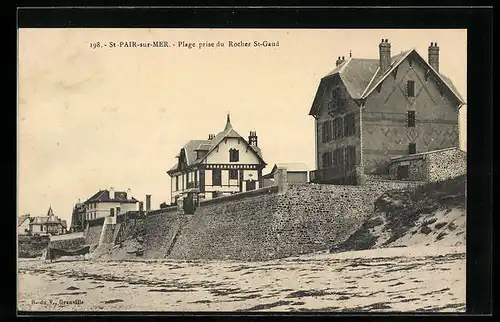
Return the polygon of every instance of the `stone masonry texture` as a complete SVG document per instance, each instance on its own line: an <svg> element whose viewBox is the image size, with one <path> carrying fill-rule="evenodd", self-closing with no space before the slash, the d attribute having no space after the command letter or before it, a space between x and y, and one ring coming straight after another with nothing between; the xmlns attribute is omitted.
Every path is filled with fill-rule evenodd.
<svg viewBox="0 0 500 322"><path fill-rule="evenodd" d="M198 208L194 215L181 215L175 212L157 213L146 218L145 258L169 258L187 260L204 259L263 260L280 258L327 249L334 244L344 240L361 225L373 210L373 202L385 192L390 190L403 188L420 183L393 181L374 181L361 186L303 184L299 185L289 185L285 193L270 193L252 197L207 204ZM176 241L171 249L173 237L177 234ZM170 247L172 252L167 254Z"/></svg>

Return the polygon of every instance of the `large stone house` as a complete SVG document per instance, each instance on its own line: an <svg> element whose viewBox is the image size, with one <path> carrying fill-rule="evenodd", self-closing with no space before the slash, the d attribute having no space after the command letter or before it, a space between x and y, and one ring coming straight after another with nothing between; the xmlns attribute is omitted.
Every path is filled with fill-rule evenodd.
<svg viewBox="0 0 500 322"><path fill-rule="evenodd" d="M256 131L250 131L248 141L234 130L228 114L225 129L216 135L210 134L207 140L189 140L182 148L176 157L179 161L167 172L171 178L171 204L175 203L178 198L192 192L198 196L199 200L208 199L222 195L253 190L262 187L262 170L266 165L262 157L261 151L258 145Z"/></svg>
<svg viewBox="0 0 500 322"><path fill-rule="evenodd" d="M466 103L449 79L439 71L439 46L433 42L428 49L428 58L427 62L414 48L391 56L391 46L387 39L383 39L379 45L379 59L363 59L350 57L346 60L339 57L336 68L326 76L322 78L309 113L315 118L316 170L310 173L310 182L342 184L362 184L368 175L379 176L388 176L391 158L459 146L459 108Z"/></svg>
<svg viewBox="0 0 500 322"><path fill-rule="evenodd" d="M109 189L101 190L84 202L85 206L85 221L111 216L119 215L121 213L125 213L129 211L138 211L138 200L130 196L130 191L126 192L122 191L115 191L113 187Z"/></svg>

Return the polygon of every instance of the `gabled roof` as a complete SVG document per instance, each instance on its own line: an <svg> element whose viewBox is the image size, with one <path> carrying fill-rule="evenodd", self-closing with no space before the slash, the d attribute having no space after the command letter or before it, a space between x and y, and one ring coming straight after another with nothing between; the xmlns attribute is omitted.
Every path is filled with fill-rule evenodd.
<svg viewBox="0 0 500 322"><path fill-rule="evenodd" d="M308 115L316 114L316 110L319 106L318 101L319 97L323 94L324 82L325 79L338 75L345 86L352 99L366 99L380 83L384 81L391 72L396 68L411 54L415 54L426 67L448 88L461 104L466 104L465 101L458 92L450 79L444 75L436 71L415 49L411 49L391 57L391 64L387 71L381 72L378 59L368 59L350 58L342 63L324 77L322 78L312 106Z"/></svg>
<svg viewBox="0 0 500 322"><path fill-rule="evenodd" d="M18 218L18 226L21 226L24 222L28 220L29 222L30 220L30 215L22 215L22 216Z"/></svg>
<svg viewBox="0 0 500 322"><path fill-rule="evenodd" d="M36 217L31 217L30 221L30 225L37 225L46 224L47 220L48 222L49 217L43 217L40 216Z"/></svg>
<svg viewBox="0 0 500 322"><path fill-rule="evenodd" d="M278 168L283 168L287 170L287 172L308 172L309 168L306 164L302 163L276 163L268 174L264 175L263 178L267 178L268 179L274 176Z"/></svg>
<svg viewBox="0 0 500 322"><path fill-rule="evenodd" d="M135 203L139 201L134 198L128 199L127 198L127 193L125 192L119 191L115 191L115 198L111 199L110 196L109 190L100 190L86 201L85 200L85 204L87 204L97 202L110 202L131 203Z"/></svg>
<svg viewBox="0 0 500 322"><path fill-rule="evenodd" d="M248 143L241 135L234 130L230 121L230 118L228 114L227 118L226 125L223 131L219 132L213 139L209 140L191 140L187 142L184 146L181 151L184 150L185 159L187 166L191 166L197 164L202 163L211 152L216 149L219 144L226 138L236 138L240 139L250 148L254 151L260 161L264 164L266 164L262 157L262 153L259 147L253 146ZM178 163L175 163L166 173L170 173L178 169ZM197 151L206 151L206 153L198 158L197 159L198 155ZM177 156L179 158L181 154Z"/></svg>
<svg viewBox="0 0 500 322"><path fill-rule="evenodd" d="M302 163L276 163L273 168L273 172L279 168L284 168L288 171L292 172L297 171L309 171L309 168L306 164Z"/></svg>

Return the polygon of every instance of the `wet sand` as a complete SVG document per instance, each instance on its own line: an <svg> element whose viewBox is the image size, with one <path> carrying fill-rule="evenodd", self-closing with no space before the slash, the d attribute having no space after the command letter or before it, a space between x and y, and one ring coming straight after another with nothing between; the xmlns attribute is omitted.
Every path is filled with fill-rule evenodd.
<svg viewBox="0 0 500 322"><path fill-rule="evenodd" d="M40 260L19 260L18 289L18 308L22 311L255 311L305 312L310 311L333 312L392 312L396 311L441 312L465 312L466 263L465 248L404 247L332 254L317 254L264 262L147 260L112 262L83 261L79 259L63 258L51 264Z"/></svg>

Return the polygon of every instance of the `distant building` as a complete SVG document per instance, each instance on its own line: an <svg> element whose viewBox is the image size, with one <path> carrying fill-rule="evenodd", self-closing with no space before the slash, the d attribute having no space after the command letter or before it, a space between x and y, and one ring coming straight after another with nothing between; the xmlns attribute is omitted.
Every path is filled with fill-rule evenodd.
<svg viewBox="0 0 500 322"><path fill-rule="evenodd" d="M130 211L138 211L138 200L130 196L130 192L117 191L116 192L112 186L109 190L100 190L87 200L84 202L85 208L85 221L109 216L113 216Z"/></svg>
<svg viewBox="0 0 500 322"><path fill-rule="evenodd" d="M309 169L307 165L303 163L276 163L273 167L271 171L267 174L263 176L264 186L268 186L273 185L276 173L279 168L286 169L287 175L287 183L308 183L308 175Z"/></svg>
<svg viewBox="0 0 500 322"><path fill-rule="evenodd" d="M18 226L17 231L18 235L22 235L29 234L30 230L30 223L31 221L30 214L25 214L27 215L23 215L20 217L18 217Z"/></svg>
<svg viewBox="0 0 500 322"><path fill-rule="evenodd" d="M86 216L86 205L83 203L79 202L77 203L76 203L73 209L70 230L73 232L79 232L84 230L85 228Z"/></svg>
<svg viewBox="0 0 500 322"><path fill-rule="evenodd" d="M47 235L61 235L67 233L67 225L66 221L61 219L57 216L55 216L51 207L50 206L47 215L45 216L30 217L29 230L30 234Z"/></svg>
<svg viewBox="0 0 500 322"><path fill-rule="evenodd" d="M175 203L178 198L190 192L196 193L200 199L210 199L217 196L259 189L262 185L262 170L266 165L263 159L262 154L257 142L257 136L255 131L251 131L247 141L233 129L228 114L225 129L216 135L210 134L207 140L191 140L187 142L176 157L179 161L167 172L171 178L171 203Z"/></svg>
<svg viewBox="0 0 500 322"><path fill-rule="evenodd" d="M391 57L391 46L386 38L379 45L379 59L339 58L333 71L322 78L309 114L315 118L316 170L311 172L310 182L342 184L361 184L368 175L377 176L388 174L391 158L454 147L459 147L459 108L466 103L449 79L439 71L439 46L433 42L428 49L428 62L414 48Z"/></svg>

